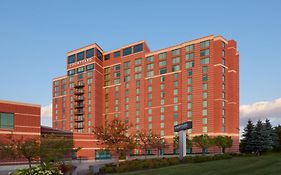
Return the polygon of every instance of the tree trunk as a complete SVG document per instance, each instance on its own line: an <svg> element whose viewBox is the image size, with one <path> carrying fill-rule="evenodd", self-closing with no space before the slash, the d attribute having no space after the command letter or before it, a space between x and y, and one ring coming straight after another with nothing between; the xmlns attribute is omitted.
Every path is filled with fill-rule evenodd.
<svg viewBox="0 0 281 175"><path fill-rule="evenodd" d="M32 175L31 172L31 159L28 159L29 167L29 174Z"/></svg>
<svg viewBox="0 0 281 175"><path fill-rule="evenodd" d="M225 148L223 146L222 151L223 155L225 152Z"/></svg>

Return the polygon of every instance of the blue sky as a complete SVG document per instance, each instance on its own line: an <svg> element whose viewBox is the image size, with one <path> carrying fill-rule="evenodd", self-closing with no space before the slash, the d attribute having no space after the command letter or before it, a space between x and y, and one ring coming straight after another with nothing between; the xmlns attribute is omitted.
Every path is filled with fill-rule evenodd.
<svg viewBox="0 0 281 175"><path fill-rule="evenodd" d="M49 105L51 100L51 78L66 74L66 52L91 43L96 42L106 51L140 40L146 40L151 50L155 50L185 41L212 34L221 35L228 39L235 39L238 43L238 48L240 52L240 99L241 105L254 105L263 102L273 103L281 97L281 82L279 78L281 74L281 60L279 52L281 48L281 1L276 0L258 1L260 0L234 1L217 0L211 1L197 1L179 0L163 1L151 0L131 1L127 0L81 1L58 0L38 1L25 0L27 1L0 0L0 78L0 99L19 101L41 104L43 107Z"/></svg>

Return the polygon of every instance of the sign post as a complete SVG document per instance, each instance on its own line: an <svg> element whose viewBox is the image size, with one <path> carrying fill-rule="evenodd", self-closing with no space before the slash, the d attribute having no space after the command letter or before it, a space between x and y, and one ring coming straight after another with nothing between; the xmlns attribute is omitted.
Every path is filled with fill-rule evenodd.
<svg viewBox="0 0 281 175"><path fill-rule="evenodd" d="M192 127L192 123L191 121L187 121L187 122L182 123L174 126L174 130L175 132L179 132L179 158L182 160L186 155L186 129L191 129Z"/></svg>

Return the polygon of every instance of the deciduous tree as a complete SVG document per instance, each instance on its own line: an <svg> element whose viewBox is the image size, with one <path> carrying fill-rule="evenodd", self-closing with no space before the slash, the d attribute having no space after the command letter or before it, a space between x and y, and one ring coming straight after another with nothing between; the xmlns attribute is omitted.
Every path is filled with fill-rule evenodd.
<svg viewBox="0 0 281 175"><path fill-rule="evenodd" d="M202 153L205 154L206 152L205 153L206 149L207 149L213 145L213 142L212 137L211 139L208 135L204 134L206 135L201 135L193 137L193 139L192 140L195 145L196 146L201 148L202 149Z"/></svg>
<svg viewBox="0 0 281 175"><path fill-rule="evenodd" d="M119 166L119 158L121 153L130 150L134 149L135 145L135 139L133 135L129 135L127 132L128 128L129 130L129 125L128 125L124 122L117 119L115 119L110 122L108 122L106 127L101 126L95 127L93 131L99 141L98 142L99 144L104 146L105 148L106 149L110 151L112 155L116 155L117 162L117 166Z"/></svg>
<svg viewBox="0 0 281 175"><path fill-rule="evenodd" d="M225 149L228 148L232 147L233 141L231 137L229 136L218 136L214 138L214 141L215 145L219 147L220 148L221 148L222 153L225 153Z"/></svg>

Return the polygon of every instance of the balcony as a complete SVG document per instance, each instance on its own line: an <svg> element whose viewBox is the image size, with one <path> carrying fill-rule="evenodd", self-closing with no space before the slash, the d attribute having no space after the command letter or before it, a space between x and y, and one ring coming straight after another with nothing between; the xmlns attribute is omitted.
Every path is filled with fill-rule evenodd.
<svg viewBox="0 0 281 175"><path fill-rule="evenodd" d="M82 103L77 103L73 106L77 109L78 108L83 108L84 106L84 104Z"/></svg>
<svg viewBox="0 0 281 175"><path fill-rule="evenodd" d="M75 97L74 100L74 101L78 102L76 101L83 101L84 99L84 97L82 96L77 96L79 97Z"/></svg>
<svg viewBox="0 0 281 175"><path fill-rule="evenodd" d="M77 89L79 90L75 90L74 93L75 95L79 95L84 94L84 93L83 89Z"/></svg>
<svg viewBox="0 0 281 175"><path fill-rule="evenodd" d="M75 82L74 88L80 88L84 87L84 83L80 81L76 83Z"/></svg>
<svg viewBox="0 0 281 175"><path fill-rule="evenodd" d="M75 117L75 120L73 121L78 122L83 122L84 120L83 115Z"/></svg>
<svg viewBox="0 0 281 175"><path fill-rule="evenodd" d="M82 123L76 123L74 126L75 129L83 129L84 128L84 124Z"/></svg>
<svg viewBox="0 0 281 175"><path fill-rule="evenodd" d="M77 116L78 115L83 115L85 113L81 110L77 110L73 113Z"/></svg>

